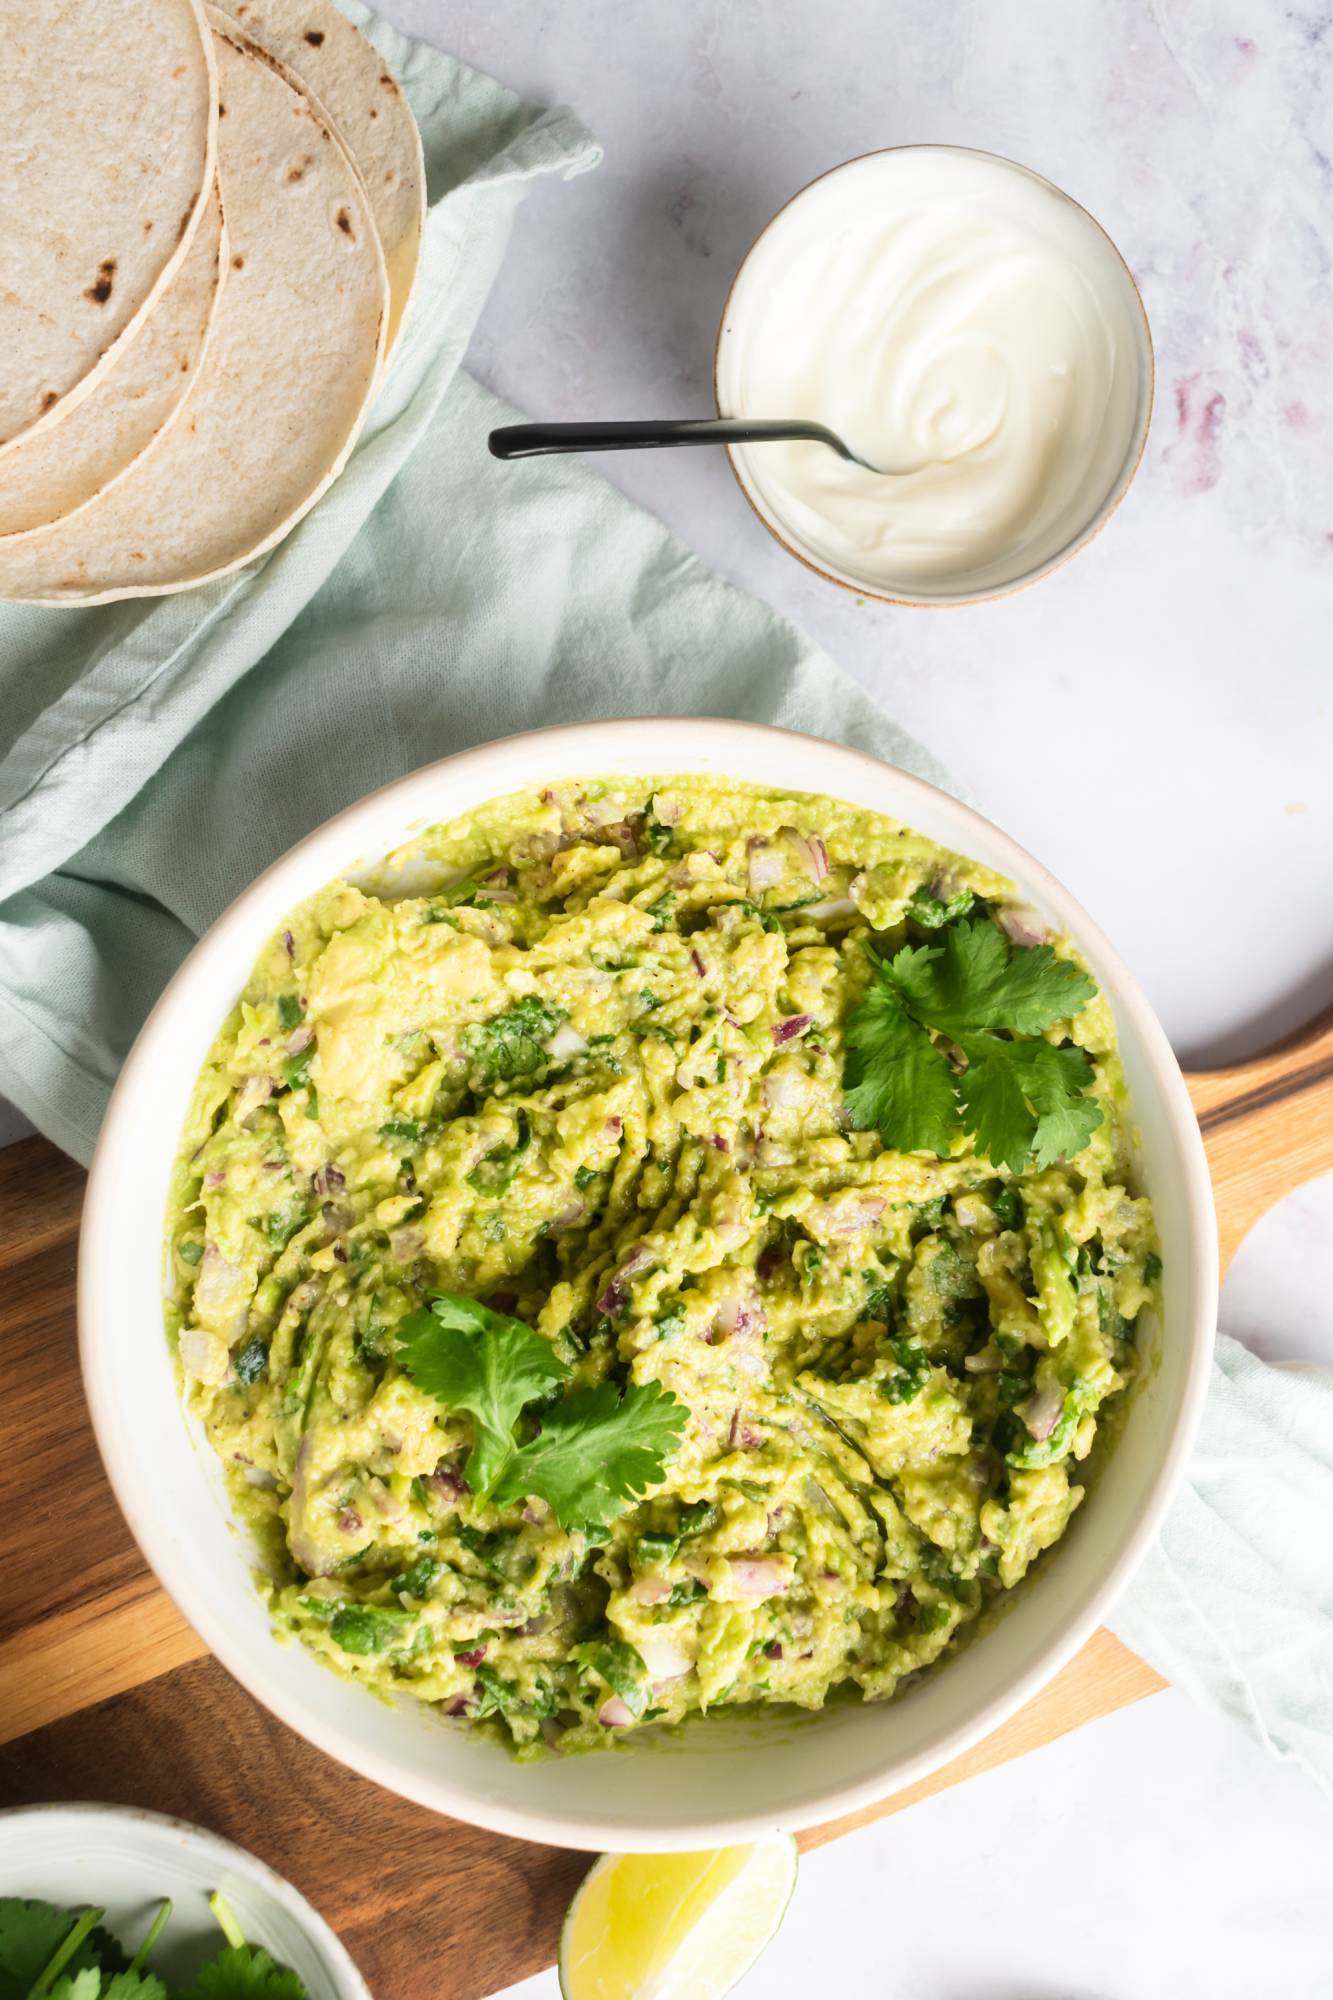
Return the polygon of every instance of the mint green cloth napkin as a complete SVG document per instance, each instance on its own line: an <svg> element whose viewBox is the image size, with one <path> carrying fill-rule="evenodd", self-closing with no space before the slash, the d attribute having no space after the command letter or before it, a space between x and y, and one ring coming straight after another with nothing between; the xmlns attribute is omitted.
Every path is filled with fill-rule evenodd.
<svg viewBox="0 0 1333 2000"><path fill-rule="evenodd" d="M941 774L830 662L766 608L723 585L655 523L574 460L503 466L488 458L485 433L510 413L459 370L459 361L505 248L516 201L538 176L575 174L597 164L599 149L569 112L537 113L495 83L348 5L399 74L423 129L431 204L419 287L388 378L348 467L314 512L272 554L232 576L179 596L74 611L0 605L0 1088L66 1151L87 1160L119 1064L156 995L197 936L265 865L326 816L391 778L463 747L542 722L641 712L726 712L847 739L937 779Z"/></svg>
<svg viewBox="0 0 1333 2000"><path fill-rule="evenodd" d="M524 191L539 176L575 174L596 164L598 148L570 113L540 114L443 54L411 43L349 3L402 79L424 130L431 205L419 291L388 380L348 468L314 513L271 555L231 577L179 597L72 612L0 605L0 1089L67 1152L87 1160L116 1071L154 998L201 931L268 862L339 807L430 759L534 724L633 713L727 713L844 740L945 785L948 777L811 644L768 609L723 584L657 524L574 459L501 467L486 454L485 433L507 413L458 367ZM1207 1705L1242 1720L1273 1749L1333 1779L1333 1584L1327 1552L1333 1476L1333 1390L1275 1372L1224 1342L1194 1475L1117 1623L1128 1642Z"/></svg>

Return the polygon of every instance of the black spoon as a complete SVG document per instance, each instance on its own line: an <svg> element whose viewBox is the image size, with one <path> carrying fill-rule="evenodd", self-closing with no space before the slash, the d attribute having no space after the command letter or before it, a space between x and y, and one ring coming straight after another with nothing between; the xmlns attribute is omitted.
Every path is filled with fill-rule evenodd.
<svg viewBox="0 0 1333 2000"><path fill-rule="evenodd" d="M704 420L673 420L544 424L528 423L499 428L489 434L490 453L505 460L554 453L640 449L677 446L782 441L811 441L824 444L849 461L873 471L879 470L850 449L843 439L824 425L806 420L752 420L717 418Z"/></svg>

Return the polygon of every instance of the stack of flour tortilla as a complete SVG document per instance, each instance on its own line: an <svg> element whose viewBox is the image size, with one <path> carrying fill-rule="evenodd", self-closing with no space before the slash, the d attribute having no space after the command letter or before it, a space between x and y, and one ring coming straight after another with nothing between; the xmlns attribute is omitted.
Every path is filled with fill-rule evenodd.
<svg viewBox="0 0 1333 2000"><path fill-rule="evenodd" d="M233 570L273 546L314 504L345 463L375 393L410 299L420 250L426 188L419 133L396 78L332 0L58 0L0 0L0 245L0 597L67 605L178 591Z"/></svg>

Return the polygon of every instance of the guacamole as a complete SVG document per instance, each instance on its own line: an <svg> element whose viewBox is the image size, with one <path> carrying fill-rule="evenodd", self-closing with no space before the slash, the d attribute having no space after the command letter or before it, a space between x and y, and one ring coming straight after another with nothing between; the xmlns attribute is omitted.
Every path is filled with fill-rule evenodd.
<svg viewBox="0 0 1333 2000"><path fill-rule="evenodd" d="M187 1393L254 1532L274 1624L381 1696L410 1695L528 1750L584 1748L727 1704L821 1705L836 1693L883 1699L947 1653L1061 1536L1084 1495L1091 1451L1136 1367L1136 1324L1161 1272L1148 1200L1135 1195L1112 1013L1066 940L1046 937L1003 878L885 818L832 801L693 777L571 783L494 802L304 902L268 944L198 1079L167 1217L169 1324Z"/></svg>

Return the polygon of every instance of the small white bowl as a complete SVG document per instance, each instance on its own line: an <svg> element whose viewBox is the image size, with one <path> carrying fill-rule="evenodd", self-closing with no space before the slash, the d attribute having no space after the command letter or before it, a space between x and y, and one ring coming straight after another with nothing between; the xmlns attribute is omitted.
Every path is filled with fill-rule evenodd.
<svg viewBox="0 0 1333 2000"><path fill-rule="evenodd" d="M901 584L843 567L794 523L782 488L771 474L775 462L764 445L731 445L727 451L738 483L759 518L786 550L819 575L863 596L905 606L944 607L980 602L1015 592L1054 570L1087 545L1114 512L1139 467L1150 426L1154 391L1154 357L1147 317L1133 275L1110 237L1083 206L1032 170L997 155L953 145L900 146L862 155L831 169L798 192L760 233L738 269L723 310L715 349L714 388L719 415L766 417L817 415L809 410L746 409L747 351L771 312L773 299L801 233L815 227L822 236L835 231L853 201L872 206L897 178L928 166L944 197L982 180L997 199L1038 188L1051 198L1052 247L1101 287L1115 338L1117 364L1129 373L1119 403L1119 429L1108 449L1105 481L1085 480L1066 519L1043 542L935 581L904 577Z"/></svg>
<svg viewBox="0 0 1333 2000"><path fill-rule="evenodd" d="M644 719L536 731L465 752L405 777L338 815L272 866L210 929L167 988L130 1054L108 1109L89 1180L78 1261L80 1353L89 1406L110 1480L144 1555L190 1622L236 1678L290 1726L370 1779L437 1811L510 1835L593 1850L656 1851L705 1848L815 1824L869 1805L955 1758L1033 1696L1091 1636L1144 1553L1186 1464L1207 1381L1216 1320L1217 1242L1209 1179L1197 1123L1170 1045L1135 982L1089 916L1037 862L990 823L940 790L855 750L777 729L714 719ZM424 826L454 818L499 795L579 777L707 773L839 798L889 815L1009 876L1051 926L1072 936L1113 1004L1141 1142L1142 1178L1155 1203L1164 1256L1164 1326L1118 1445L1071 1530L989 1633L893 1703L836 1705L811 1718L776 1714L705 1721L674 1741L639 1736L607 1753L522 1764L410 1702L388 1707L330 1672L301 1646L275 1644L225 1499L218 1460L184 1423L162 1325L165 1207L183 1116L198 1070L262 947L291 908L332 879L384 856Z"/></svg>
<svg viewBox="0 0 1333 2000"><path fill-rule="evenodd" d="M175 1818L131 1807L76 1802L0 1810L0 1895L42 1900L73 1908L104 1907L107 1927L132 1956L164 1897L172 1899L172 1912L148 1969L181 1988L226 1943L208 1906L208 1896L219 1890L233 1909L247 1939L298 1973L312 2000L372 2000L368 1988L339 1938L295 1887L249 1852L205 1829Z"/></svg>

